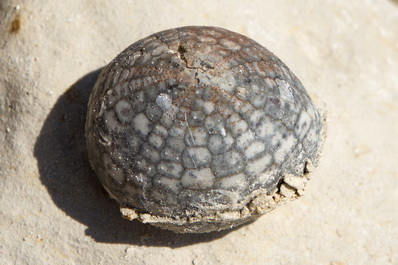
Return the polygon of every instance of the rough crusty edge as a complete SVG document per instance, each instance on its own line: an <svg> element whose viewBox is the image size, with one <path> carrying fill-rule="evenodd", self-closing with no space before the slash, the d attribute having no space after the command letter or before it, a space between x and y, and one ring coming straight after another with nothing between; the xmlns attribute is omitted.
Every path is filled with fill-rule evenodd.
<svg viewBox="0 0 398 265"><path fill-rule="evenodd" d="M123 206L121 206L120 210L124 218L131 220L137 219L143 223L146 223L179 233L201 233L224 230L249 222L256 219L262 215L271 211L277 207L287 202L299 198L304 192L306 183L309 179L309 173L302 176L295 176L291 174L287 174L284 178L281 184L270 193L263 189L256 190L247 197L252 198L242 209L234 210L221 211L212 215L202 216L193 216L181 218L176 218L154 215L147 213L142 213L134 209ZM308 160L306 164L308 173L311 169L312 163Z"/></svg>

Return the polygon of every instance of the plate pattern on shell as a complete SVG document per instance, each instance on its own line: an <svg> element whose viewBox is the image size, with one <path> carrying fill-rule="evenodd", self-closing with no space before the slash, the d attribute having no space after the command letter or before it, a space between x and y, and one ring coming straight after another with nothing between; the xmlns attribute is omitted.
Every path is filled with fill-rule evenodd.
<svg viewBox="0 0 398 265"><path fill-rule="evenodd" d="M157 215L186 217L192 214L207 215L226 209L240 209L255 190L262 188L270 192L276 188L286 174L303 176L306 160L316 164L321 144L322 118L301 83L287 67L276 56L254 41L242 35L219 28L207 27L186 27L165 31L152 35L133 44L116 57L101 73L90 98L86 126L86 135L90 160L93 167L107 191L120 203L141 211Z"/></svg>

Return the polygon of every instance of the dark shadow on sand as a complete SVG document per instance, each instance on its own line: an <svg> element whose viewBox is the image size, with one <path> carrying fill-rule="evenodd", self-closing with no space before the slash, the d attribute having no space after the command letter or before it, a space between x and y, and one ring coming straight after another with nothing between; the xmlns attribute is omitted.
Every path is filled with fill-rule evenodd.
<svg viewBox="0 0 398 265"><path fill-rule="evenodd" d="M119 212L117 203L109 198L90 167L87 156L84 129L87 103L90 93L101 70L101 68L84 76L75 83L59 98L46 119L34 148L34 154L37 159L41 182L45 185L54 203L70 217L87 226L85 233L97 242L116 243L123 243L150 246L167 246L175 248L198 243L211 241L224 236L232 230L205 234L177 234L135 221L131 222L122 218Z"/></svg>

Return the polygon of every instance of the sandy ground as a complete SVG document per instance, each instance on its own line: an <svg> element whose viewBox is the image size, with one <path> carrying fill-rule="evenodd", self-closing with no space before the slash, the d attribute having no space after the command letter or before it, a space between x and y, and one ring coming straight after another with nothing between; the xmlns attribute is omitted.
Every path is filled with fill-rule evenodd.
<svg viewBox="0 0 398 265"><path fill-rule="evenodd" d="M367 0L359 1L325 0L250 1L88 1L10 1L0 1L0 139L1 143L0 184L0 264L302 264L398 264L398 5L398 0ZM116 203L108 199L89 166L85 149L84 126L87 99L99 69L131 43L154 32L183 25L210 25L224 27L255 39L279 56L301 80L315 101L328 111L328 136L321 162L311 181L303 198L281 207L251 224L231 231L197 235L180 235L121 218Z"/></svg>

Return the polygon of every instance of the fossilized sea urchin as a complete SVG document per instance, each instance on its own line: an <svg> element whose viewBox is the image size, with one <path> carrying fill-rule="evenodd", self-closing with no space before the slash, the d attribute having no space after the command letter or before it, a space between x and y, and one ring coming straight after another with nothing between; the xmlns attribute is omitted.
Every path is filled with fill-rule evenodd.
<svg viewBox="0 0 398 265"><path fill-rule="evenodd" d="M212 27L184 27L160 32L138 41L123 51L102 71L90 96L86 125L87 148L91 164L103 185L110 195L120 203L123 215L130 219L135 219L177 232L208 232L230 228L257 218L284 202L300 196L308 179L308 172L317 162L323 139L323 119L299 80L276 56L254 41L244 36L224 29Z"/></svg>

